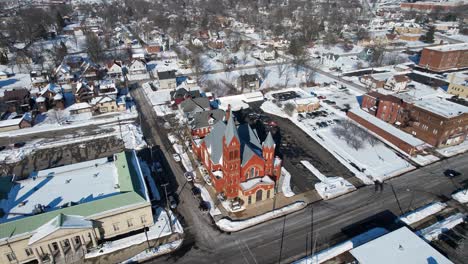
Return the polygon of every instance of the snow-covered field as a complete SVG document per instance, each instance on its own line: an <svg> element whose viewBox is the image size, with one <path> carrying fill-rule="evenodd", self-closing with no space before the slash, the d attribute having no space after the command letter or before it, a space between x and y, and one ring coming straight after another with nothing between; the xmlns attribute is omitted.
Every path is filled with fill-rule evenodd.
<svg viewBox="0 0 468 264"><path fill-rule="evenodd" d="M354 237L351 239L338 244L329 248L323 250L311 256L309 256L294 262L291 264L318 264L326 261L346 252L363 244L388 233L387 229L381 228L374 228L364 233Z"/></svg>
<svg viewBox="0 0 468 264"><path fill-rule="evenodd" d="M406 214L401 216L399 220L409 225L420 221L443 210L443 209L447 207L448 206L444 203L439 202L435 202L419 208Z"/></svg>
<svg viewBox="0 0 468 264"><path fill-rule="evenodd" d="M468 189L466 189L459 191L452 195L452 198L456 200L461 203L468 203Z"/></svg>
<svg viewBox="0 0 468 264"><path fill-rule="evenodd" d="M253 226L272 219L277 218L282 216L302 209L306 206L305 202L299 201L284 207L246 220L238 221L232 221L228 219L224 218L216 222L216 225L222 230L226 232L234 232L242 230Z"/></svg>
<svg viewBox="0 0 468 264"><path fill-rule="evenodd" d="M450 216L445 219L434 224L421 230L417 231L417 234L425 239L429 241L437 240L442 233L447 231L464 222L464 214L460 213L456 213L458 214L452 215Z"/></svg>

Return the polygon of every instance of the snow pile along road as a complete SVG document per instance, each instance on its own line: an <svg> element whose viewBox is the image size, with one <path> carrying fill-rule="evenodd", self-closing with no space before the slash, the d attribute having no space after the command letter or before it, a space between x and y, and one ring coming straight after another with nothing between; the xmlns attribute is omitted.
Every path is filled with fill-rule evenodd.
<svg viewBox="0 0 468 264"><path fill-rule="evenodd" d="M290 213L303 209L307 203L300 201L270 212L246 220L238 221L232 221L228 219L224 218L216 222L216 225L222 230L228 232L234 232L251 227L258 224L272 219L277 218Z"/></svg>
<svg viewBox="0 0 468 264"><path fill-rule="evenodd" d="M221 213L221 212L215 205L208 191L205 187L197 183L194 183L195 186L200 189L201 193L201 198L202 196L203 201L209 203L210 211L210 215L213 216L220 215Z"/></svg>
<svg viewBox="0 0 468 264"><path fill-rule="evenodd" d="M289 198L290 197L294 196L295 194L292 190L290 185L291 175L283 166L281 171L283 180L281 188L282 188L282 192L284 196Z"/></svg>
<svg viewBox="0 0 468 264"><path fill-rule="evenodd" d="M406 214L401 216L399 220L407 224L408 225L418 222L425 218L429 216L437 213L441 211L448 206L444 203L439 202L435 202L419 208Z"/></svg>
<svg viewBox="0 0 468 264"><path fill-rule="evenodd" d="M158 246L149 250L146 250L125 261L121 262L122 264L140 262L159 256L169 253L179 248L182 244L183 240L181 239L169 243Z"/></svg>
<svg viewBox="0 0 468 264"><path fill-rule="evenodd" d="M452 198L456 200L461 203L468 203L468 189L464 189L452 195Z"/></svg>
<svg viewBox="0 0 468 264"><path fill-rule="evenodd" d="M464 222L464 216L461 212L451 216L428 227L421 230L417 231L417 234L427 240L430 241L436 240L442 233L447 231L455 227L455 226Z"/></svg>

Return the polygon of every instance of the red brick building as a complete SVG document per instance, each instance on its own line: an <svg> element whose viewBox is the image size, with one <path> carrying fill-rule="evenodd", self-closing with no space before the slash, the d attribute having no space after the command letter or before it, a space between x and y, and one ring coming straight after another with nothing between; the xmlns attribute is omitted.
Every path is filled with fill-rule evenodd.
<svg viewBox="0 0 468 264"><path fill-rule="evenodd" d="M398 120L400 110L403 105L403 100L394 96L381 94L377 92L371 92L364 95L361 107L373 115L386 122L393 124Z"/></svg>
<svg viewBox="0 0 468 264"><path fill-rule="evenodd" d="M461 44L441 45L442 46L428 47L424 48L421 55L419 66L426 68L432 71L438 72L447 71L447 70L464 68L468 67L468 43L459 43Z"/></svg>
<svg viewBox="0 0 468 264"><path fill-rule="evenodd" d="M281 159L275 156L275 143L270 132L265 140L261 143L256 132L248 124L236 125L233 117L229 110L226 117L227 123L219 121L213 125L211 131L206 137L201 140L195 140L193 145L194 151L208 172L214 187L217 193L221 193L228 199L240 199L246 204L250 204L271 198L275 195L274 187L280 176L281 172Z"/></svg>
<svg viewBox="0 0 468 264"><path fill-rule="evenodd" d="M371 92L363 96L361 108L365 111L381 120L393 125L397 126L402 130L430 144L435 147L443 147L455 145L462 143L466 139L468 128L468 107L451 102L441 98L427 98L420 100L411 100L405 101L393 95L385 95L375 92Z"/></svg>
<svg viewBox="0 0 468 264"><path fill-rule="evenodd" d="M462 3L446 2L437 2L433 1L435 2L422 2L406 3L402 3L401 2L400 7L402 11L412 11L428 13L437 12L449 12L454 10L458 8L462 8Z"/></svg>

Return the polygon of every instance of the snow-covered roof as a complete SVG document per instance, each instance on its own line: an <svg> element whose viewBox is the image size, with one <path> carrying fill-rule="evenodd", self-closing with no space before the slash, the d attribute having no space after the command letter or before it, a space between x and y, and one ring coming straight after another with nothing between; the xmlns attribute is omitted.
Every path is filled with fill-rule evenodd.
<svg viewBox="0 0 468 264"><path fill-rule="evenodd" d="M22 118L15 118L13 119L9 119L0 121L0 127L5 127L16 126L20 124L22 120Z"/></svg>
<svg viewBox="0 0 468 264"><path fill-rule="evenodd" d="M449 118L455 117L463 114L468 112L468 107L455 103L449 101L442 98L423 98L425 99L413 101L414 105L444 117Z"/></svg>
<svg viewBox="0 0 468 264"><path fill-rule="evenodd" d="M90 101L90 105L95 105L99 103L103 103L115 101L116 100L108 96L99 96L94 98Z"/></svg>
<svg viewBox="0 0 468 264"><path fill-rule="evenodd" d="M274 184L274 182L269 176L265 176L261 178L255 178L248 180L245 182L240 183L240 185L243 191L245 191L249 190L258 185L269 185Z"/></svg>
<svg viewBox="0 0 468 264"><path fill-rule="evenodd" d="M37 205L48 206L47 211L57 209L72 202L80 204L103 198L113 194L119 193L118 178L117 168L114 162L109 162L107 158L93 160L69 165L40 171L32 173L27 179L16 182L9 192L7 200L1 203L1 207L5 213L4 220L9 219L15 219L27 216L31 214Z"/></svg>
<svg viewBox="0 0 468 264"><path fill-rule="evenodd" d="M460 43L456 44L444 45L430 47L426 47L425 49L437 51L441 51L445 52L450 51L457 51L468 50L468 43Z"/></svg>
<svg viewBox="0 0 468 264"><path fill-rule="evenodd" d="M63 95L61 93L57 93L53 98L55 100L62 100L63 99Z"/></svg>
<svg viewBox="0 0 468 264"><path fill-rule="evenodd" d="M85 102L81 102L83 103L76 103L67 108L69 110L78 110L82 109L91 108L91 105Z"/></svg>
<svg viewBox="0 0 468 264"><path fill-rule="evenodd" d="M391 134L392 135L396 136L401 140L414 147L418 147L427 144L419 139L399 129L380 119L370 114L359 108L355 108L350 110L350 112L356 115L370 123Z"/></svg>
<svg viewBox="0 0 468 264"><path fill-rule="evenodd" d="M38 103L45 102L45 97L41 96L40 95L37 99L36 97L36 102Z"/></svg>
<svg viewBox="0 0 468 264"><path fill-rule="evenodd" d="M81 216L69 215L65 215L61 213L47 223L37 229L36 233L29 239L29 245L30 245L38 241L47 236L60 229L76 229L93 228L92 221L88 220Z"/></svg>
<svg viewBox="0 0 468 264"><path fill-rule="evenodd" d="M383 264L406 263L428 263L451 264L452 262L411 231L406 226L362 245L351 250L350 253L362 264L376 263Z"/></svg>

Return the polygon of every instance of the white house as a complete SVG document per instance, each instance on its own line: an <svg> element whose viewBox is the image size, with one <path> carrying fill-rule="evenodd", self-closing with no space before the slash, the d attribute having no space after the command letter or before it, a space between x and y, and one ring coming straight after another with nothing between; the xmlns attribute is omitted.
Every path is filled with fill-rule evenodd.
<svg viewBox="0 0 468 264"><path fill-rule="evenodd" d="M387 79L386 83L384 88L391 90L395 92L399 92L406 91L407 89L407 85L410 81L409 77L408 77L405 75L394 75Z"/></svg>
<svg viewBox="0 0 468 264"><path fill-rule="evenodd" d="M130 75L145 74L147 73L146 63L145 62L141 60L136 59L132 61L132 62L128 68L128 72Z"/></svg>
<svg viewBox="0 0 468 264"><path fill-rule="evenodd" d="M107 64L107 73L110 77L119 78L122 76L122 65L121 63L116 61L113 61Z"/></svg>

